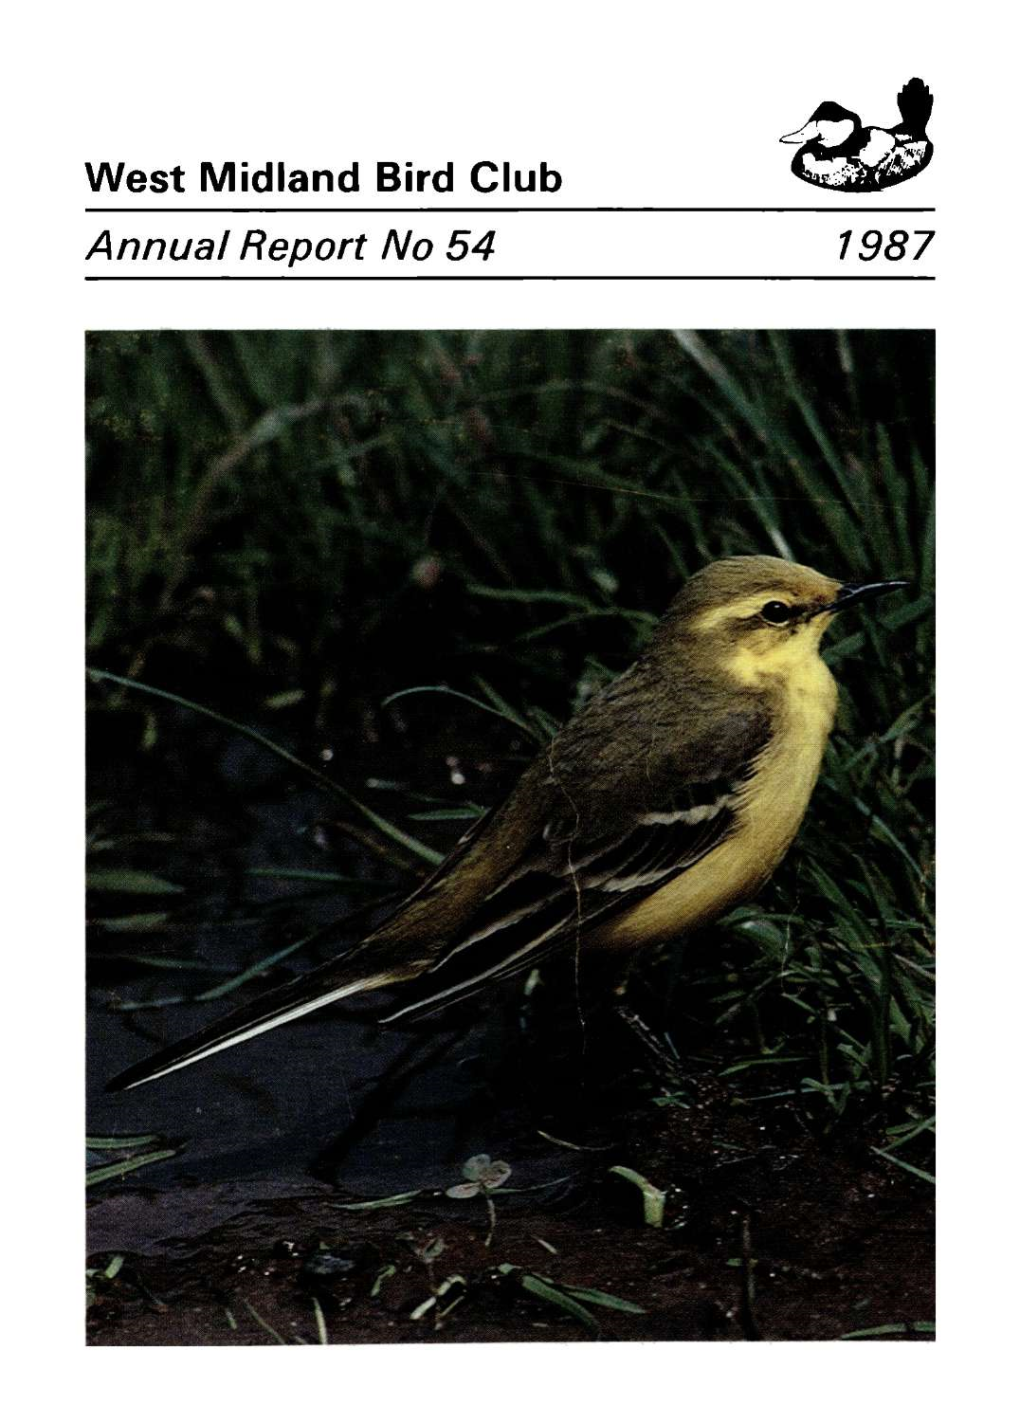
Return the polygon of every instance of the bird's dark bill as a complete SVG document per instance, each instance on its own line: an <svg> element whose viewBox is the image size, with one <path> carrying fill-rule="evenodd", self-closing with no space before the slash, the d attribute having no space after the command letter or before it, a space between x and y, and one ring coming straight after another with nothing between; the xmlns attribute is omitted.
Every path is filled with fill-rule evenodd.
<svg viewBox="0 0 1020 1423"><path fill-rule="evenodd" d="M910 586L905 579L867 583L847 583L841 586L834 601L821 611L841 611L851 604L872 599L889 592Z"/></svg>

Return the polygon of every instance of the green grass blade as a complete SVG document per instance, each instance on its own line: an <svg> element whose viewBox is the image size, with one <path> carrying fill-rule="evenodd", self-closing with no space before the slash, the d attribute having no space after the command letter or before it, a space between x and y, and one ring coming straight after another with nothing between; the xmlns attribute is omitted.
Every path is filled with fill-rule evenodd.
<svg viewBox="0 0 1020 1423"><path fill-rule="evenodd" d="M138 895L174 895L184 893L183 887L149 872L129 869L103 868L88 870L86 877L86 889L96 892Z"/></svg>
<svg viewBox="0 0 1020 1423"><path fill-rule="evenodd" d="M261 733L198 703L156 687L100 669L86 668L87 674L93 681L107 681L163 699L199 714L231 729L269 750L275 756L299 770L321 788L356 809L387 837L433 865L440 864L445 856L409 835L365 805L344 788Z"/></svg>
<svg viewBox="0 0 1020 1423"><path fill-rule="evenodd" d="M177 1149L165 1149L160 1151L150 1152L115 1163L96 1168L86 1173L86 1186L93 1186L109 1180L116 1179L154 1163L177 1155Z"/></svg>

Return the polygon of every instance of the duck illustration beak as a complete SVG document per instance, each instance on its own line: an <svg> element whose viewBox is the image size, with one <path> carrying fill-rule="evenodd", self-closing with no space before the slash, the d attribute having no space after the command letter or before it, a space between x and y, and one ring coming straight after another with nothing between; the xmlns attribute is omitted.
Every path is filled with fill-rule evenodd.
<svg viewBox="0 0 1020 1423"><path fill-rule="evenodd" d="M782 143L793 144L803 144L811 141L819 136L818 123L810 121L797 131L783 136L778 140Z"/></svg>

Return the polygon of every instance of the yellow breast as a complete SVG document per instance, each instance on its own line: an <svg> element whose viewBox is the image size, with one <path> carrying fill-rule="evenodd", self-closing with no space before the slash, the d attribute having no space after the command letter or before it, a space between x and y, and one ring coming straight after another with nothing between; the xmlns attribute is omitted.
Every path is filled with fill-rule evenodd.
<svg viewBox="0 0 1020 1423"><path fill-rule="evenodd" d="M775 871L797 833L816 782L835 714L838 688L822 659L813 654L782 670L775 710L774 734L758 762L738 808L736 828L724 842L693 867L607 923L592 936L598 947L623 948L668 939L711 922L732 906L754 895Z"/></svg>

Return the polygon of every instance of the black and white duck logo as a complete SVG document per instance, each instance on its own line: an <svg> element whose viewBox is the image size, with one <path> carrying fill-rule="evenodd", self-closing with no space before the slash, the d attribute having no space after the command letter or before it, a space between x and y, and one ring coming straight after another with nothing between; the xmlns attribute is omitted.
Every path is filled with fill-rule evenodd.
<svg viewBox="0 0 1020 1423"><path fill-rule="evenodd" d="M928 87L918 78L911 78L896 96L902 122L892 129L862 125L858 115L833 102L824 102L816 109L802 129L782 137L780 142L801 144L791 166L792 172L803 181L819 186L854 192L876 192L907 180L923 170L932 158L933 146L925 131L934 103Z"/></svg>

